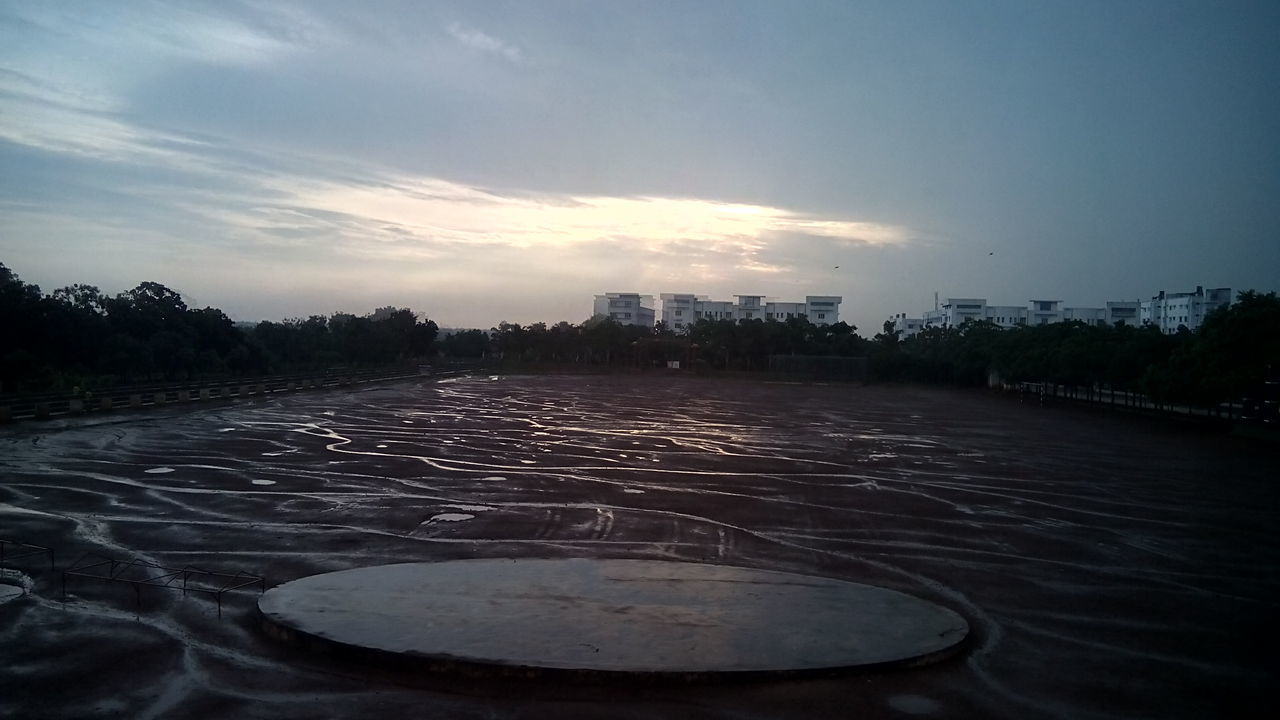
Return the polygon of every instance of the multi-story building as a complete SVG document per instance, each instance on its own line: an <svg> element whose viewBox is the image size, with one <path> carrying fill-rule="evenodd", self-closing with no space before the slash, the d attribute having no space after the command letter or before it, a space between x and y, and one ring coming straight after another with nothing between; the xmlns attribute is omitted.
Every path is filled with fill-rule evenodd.
<svg viewBox="0 0 1280 720"><path fill-rule="evenodd" d="M1074 321L1082 322L1090 326L1097 326L1105 322L1106 312L1105 308L1076 308L1068 307L1063 309L1063 321L1069 322Z"/></svg>
<svg viewBox="0 0 1280 720"><path fill-rule="evenodd" d="M596 295L594 301L593 316L608 316L620 324L653 327L655 323L655 312L653 306L653 297L649 295L641 295L637 293L607 293L600 295Z"/></svg>
<svg viewBox="0 0 1280 720"><path fill-rule="evenodd" d="M987 305L985 309L985 320L1005 328L1009 328L1027 324L1028 308L1024 306L1011 306Z"/></svg>
<svg viewBox="0 0 1280 720"><path fill-rule="evenodd" d="M993 306L982 298L950 298L926 312L919 319L909 318L904 312L889 319L904 340L929 327L956 327L970 321L985 320L1006 328L1024 325L1042 325L1075 320L1090 325L1153 325L1168 333L1175 333L1181 325L1193 330L1199 328L1205 317L1215 309L1231 305L1231 288L1205 289L1199 285L1193 293L1167 293L1163 291L1149 301L1109 301L1102 307L1063 307L1061 300L1031 300L1027 306Z"/></svg>
<svg viewBox="0 0 1280 720"><path fill-rule="evenodd" d="M766 304L766 319L771 320L783 321L795 318L808 318L808 308L807 303L801 302L770 302Z"/></svg>
<svg viewBox="0 0 1280 720"><path fill-rule="evenodd" d="M901 313L891 317L892 328L898 335L899 339L906 339L912 337L920 332L924 327L924 318L909 318L906 313Z"/></svg>
<svg viewBox="0 0 1280 720"><path fill-rule="evenodd" d="M948 298L945 302L931 311L925 312L923 318L924 327L955 327L970 321L978 321L986 319L986 300L981 298Z"/></svg>
<svg viewBox="0 0 1280 720"><path fill-rule="evenodd" d="M1216 309L1230 305L1232 297L1231 288L1212 288L1207 290L1197 285L1195 292L1177 293L1167 293L1162 290L1149 301L1140 302L1139 321L1144 325L1154 325L1167 334L1176 333L1180 327L1186 327L1189 331L1198 329L1208 314Z"/></svg>
<svg viewBox="0 0 1280 720"><path fill-rule="evenodd" d="M795 318L804 318L817 325L833 324L839 321L839 307L842 301L841 296L807 296L805 302L792 302L770 301L763 295L735 295L735 301L718 301L690 293L665 293L661 295L662 301L662 320L671 329L681 331L701 319L714 320L751 320L756 319L782 321Z"/></svg>
<svg viewBox="0 0 1280 720"><path fill-rule="evenodd" d="M1063 320L1062 300L1031 300L1029 307L1028 323L1032 325L1042 325L1060 322Z"/></svg>
<svg viewBox="0 0 1280 720"><path fill-rule="evenodd" d="M669 328L680 330L695 321L695 312L701 312L701 304L706 298L684 293L664 293L660 296L662 303L662 322Z"/></svg>
<svg viewBox="0 0 1280 720"><path fill-rule="evenodd" d="M1110 301L1105 303L1105 321L1108 325L1115 326L1126 325L1135 327L1140 325L1140 301Z"/></svg>
<svg viewBox="0 0 1280 720"><path fill-rule="evenodd" d="M664 293L660 295L662 302L662 320L668 328L678 331L682 331L699 320L704 319L712 320L731 319L735 317L734 303L727 301L714 301L705 296L696 295L691 293Z"/></svg>
<svg viewBox="0 0 1280 720"><path fill-rule="evenodd" d="M739 321L743 320L760 319L765 319L765 314L767 311L765 297L758 295L735 295L734 314L734 319Z"/></svg>
<svg viewBox="0 0 1280 720"><path fill-rule="evenodd" d="M843 300L841 296L806 296L807 318L813 325L827 325L839 323L839 307Z"/></svg>

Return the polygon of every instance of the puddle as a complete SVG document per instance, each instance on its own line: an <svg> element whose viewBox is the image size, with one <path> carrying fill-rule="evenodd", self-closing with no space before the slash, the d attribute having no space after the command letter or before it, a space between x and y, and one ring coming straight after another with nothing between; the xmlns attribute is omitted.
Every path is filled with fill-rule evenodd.
<svg viewBox="0 0 1280 720"><path fill-rule="evenodd" d="M623 492L627 494L644 494L643 490L631 488L623 488Z"/></svg>
<svg viewBox="0 0 1280 720"><path fill-rule="evenodd" d="M164 474L174 472L174 469L169 467L157 467L145 470L144 472L150 474Z"/></svg>
<svg viewBox="0 0 1280 720"><path fill-rule="evenodd" d="M276 484L276 481L264 479L254 479L250 481L253 485L266 486L272 485Z"/></svg>
<svg viewBox="0 0 1280 720"><path fill-rule="evenodd" d="M432 516L427 523L444 522L456 522L474 519L475 515L467 513L443 513Z"/></svg>

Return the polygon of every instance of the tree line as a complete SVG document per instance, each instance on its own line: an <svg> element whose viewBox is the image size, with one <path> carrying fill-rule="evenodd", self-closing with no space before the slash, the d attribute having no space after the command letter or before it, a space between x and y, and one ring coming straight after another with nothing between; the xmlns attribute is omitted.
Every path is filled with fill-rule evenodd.
<svg viewBox="0 0 1280 720"><path fill-rule="evenodd" d="M874 378L972 385L985 384L993 371L1005 382L1045 382L1077 387L1102 387L1144 394L1155 402L1210 406L1256 394L1266 379L1280 371L1280 300L1275 293L1244 291L1232 305L1212 311L1194 333L1184 327L1172 335L1153 327L1090 325L1078 321L1006 328L987 322L970 322L958 327L928 328L909 339L900 340L889 322L873 341L868 365Z"/></svg>
<svg viewBox="0 0 1280 720"><path fill-rule="evenodd" d="M144 282L130 290L111 296L90 285L75 284L44 295L37 285L25 283L7 267L0 263L0 377L0 392L52 391L131 383L320 370L336 366L351 368L381 366L431 356L438 329L431 320L420 320L410 308L384 307L365 317L344 313L275 322L264 321L250 328L239 327L218 308L189 308L179 293L156 282Z"/></svg>
<svg viewBox="0 0 1280 720"><path fill-rule="evenodd" d="M958 327L930 328L903 340L889 322L869 340L850 324L815 325L803 318L784 320L700 320L680 334L659 323L653 328L624 325L602 316L579 323L500 323L497 327L440 334L436 324L407 308L383 307L366 316L339 313L238 327L218 308L189 309L178 293L152 281L111 297L88 285L73 285L45 295L0 264L0 330L6 341L0 352L0 391L36 391L88 385L377 366L441 357L479 360L510 369L607 369L662 367L674 360L686 368L728 371L768 370L772 355L866 358L867 380L984 385L994 371L1005 382L1031 381L1139 392L1159 402L1211 405L1252 394L1280 365L1280 302L1275 293L1242 292L1234 304L1211 313L1198 330L1166 334L1153 327L1093 326L1078 322L1004 328L988 322L970 322Z"/></svg>
<svg viewBox="0 0 1280 720"><path fill-rule="evenodd" d="M663 366L670 361L722 370L766 370L769 355L790 354L863 357L868 342L856 334L856 328L845 323L817 326L802 318L783 321L749 320L700 320L683 333L676 333L660 322L653 328L620 324L608 317L598 316L576 325L564 321L554 325L536 323L525 326L503 322L488 332L475 330L451 334L442 341L442 351L449 356L489 357L495 362L511 366L567 365L613 367L638 367Z"/></svg>

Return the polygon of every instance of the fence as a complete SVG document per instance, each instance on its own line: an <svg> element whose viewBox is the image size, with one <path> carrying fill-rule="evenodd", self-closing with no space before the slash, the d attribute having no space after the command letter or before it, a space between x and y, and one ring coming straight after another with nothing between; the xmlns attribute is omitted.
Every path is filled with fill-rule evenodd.
<svg viewBox="0 0 1280 720"><path fill-rule="evenodd" d="M1103 386L1073 386L1048 383L1020 382L1001 386L1008 391L1017 392L1021 402L1037 402L1042 405L1050 402L1061 401L1096 405L1142 412L1226 421L1251 420L1247 402L1223 403L1208 407L1157 402L1145 395Z"/></svg>
<svg viewBox="0 0 1280 720"><path fill-rule="evenodd" d="M100 392L60 393L0 397L0 423L127 409L137 409L195 402L260 397L309 389L335 388L352 385L429 376L441 376L468 372L470 368L440 369L426 364L409 367L360 372L328 371L315 373L240 379L224 379L205 382L111 388Z"/></svg>

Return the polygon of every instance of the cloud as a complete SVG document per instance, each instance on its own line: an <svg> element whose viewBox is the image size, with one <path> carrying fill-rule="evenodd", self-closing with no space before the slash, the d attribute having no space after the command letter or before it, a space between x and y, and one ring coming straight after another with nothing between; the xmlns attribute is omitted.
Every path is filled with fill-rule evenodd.
<svg viewBox="0 0 1280 720"><path fill-rule="evenodd" d="M141 113L134 94L143 76L176 63L244 67L289 62L327 40L324 27L269 14L222 18L213 4L149 25L130 7L108 21L90 14L74 17L40 6L24 9L26 22L48 36L80 37L86 56L44 52L41 42L19 58L0 57L0 154L23 164L12 175L28 179L3 185L1 254L48 284L101 283L114 292L144 280L158 280L247 319L353 307L353 302L414 304L458 324L586 318L592 293L623 287L716 293L790 291L827 261L811 259L843 247L902 244L912 236L906 228L767 204L725 202L715 197L612 193L540 192L521 187L456 181L443 172L394 170L353 156L337 157L298 145L256 144L249 137L187 132ZM447 31L464 48L519 65L526 61L520 47L456 22ZM116 31L127 40L117 61L101 61ZM813 246L813 258L784 250L802 236Z"/></svg>
<svg viewBox="0 0 1280 720"><path fill-rule="evenodd" d="M517 47L477 29L466 26L458 22L450 23L447 29L450 35L463 45L478 51L498 56L512 63L519 64L523 62L522 51Z"/></svg>
<svg viewBox="0 0 1280 720"><path fill-rule="evenodd" d="M781 272L786 267L762 260L762 251L773 242L785 242L790 235L801 234L841 245L876 245L902 243L909 237L905 229L883 224L817 217L769 206L733 204L704 199L649 196L629 197L523 193L511 195L437 178L378 173L359 184L298 177L268 179L265 186L288 208L312 219L318 210L341 215L354 253L362 248L379 253L416 252L416 246L430 245L475 248L497 246L534 251L567 250L590 243L609 241L627 253L642 254L654 261L680 263L709 255L730 268L762 273Z"/></svg>
<svg viewBox="0 0 1280 720"><path fill-rule="evenodd" d="M48 228L67 227L54 219L71 211L83 219L112 213L112 221L99 227L99 234L128 245L130 220L148 228L147 244L172 231L171 249L187 245L206 256L219 246L237 255L237 268L257 257L263 277L286 270L301 279L304 265L314 277L330 278L338 268L359 266L395 285L428 266L437 285L505 296L515 288L549 297L617 285L656 285L714 291L730 279L795 284L791 276L827 264L820 256L847 247L904 244L912 237L907 229L893 225L811 214L768 205L724 202L705 198L544 193L518 189L495 189L339 159L262 150L212 137L193 137L141 127L109 113L76 110L23 97L5 104L21 121L0 128L0 138L55 156L131 169L126 173L94 175L114 178L110 202L70 209L61 199L47 204ZM38 227L38 208L24 206L25 227ZM799 241L811 250L800 255L786 250Z"/></svg>

